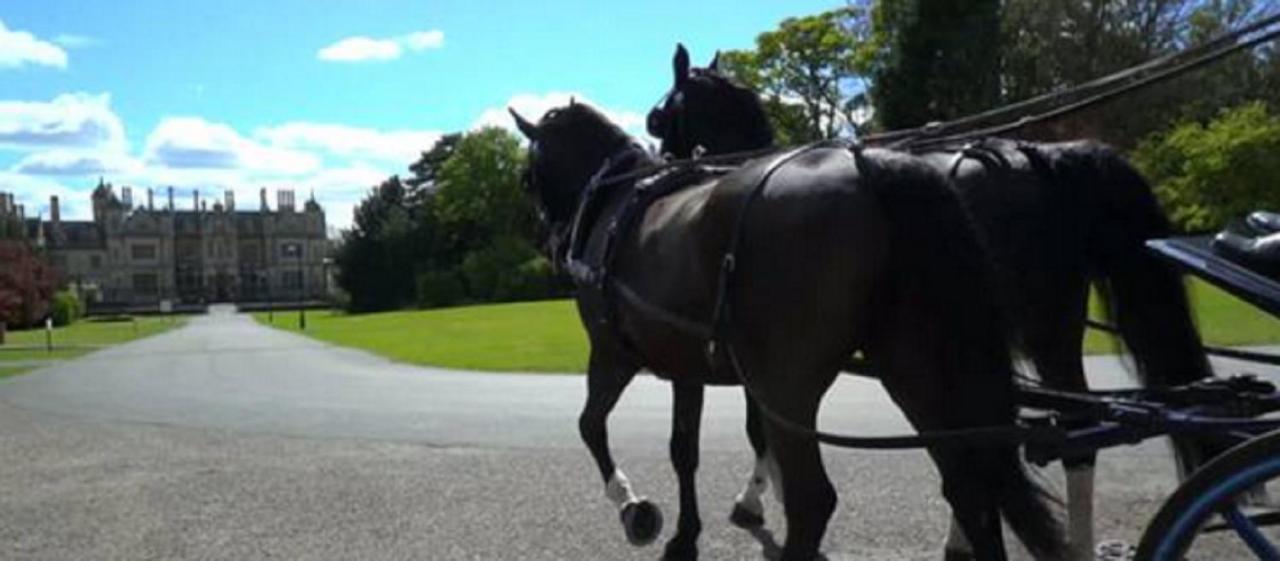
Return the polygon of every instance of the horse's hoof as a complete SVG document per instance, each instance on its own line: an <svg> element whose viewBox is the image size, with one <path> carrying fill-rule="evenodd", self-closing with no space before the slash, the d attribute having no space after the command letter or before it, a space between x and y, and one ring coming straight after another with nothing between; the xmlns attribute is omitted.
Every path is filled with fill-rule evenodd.
<svg viewBox="0 0 1280 561"><path fill-rule="evenodd" d="M621 512L621 520L625 530L627 539L633 546L647 546L657 538L662 526L662 515L660 510L654 503L642 498L635 502L625 504Z"/></svg>
<svg viewBox="0 0 1280 561"><path fill-rule="evenodd" d="M696 561L698 558L698 552L695 540L685 539L678 536L667 543L662 558L663 561Z"/></svg>
<svg viewBox="0 0 1280 561"><path fill-rule="evenodd" d="M756 529L764 526L764 519L762 515L755 513L739 504L735 504L729 519L734 525L744 529Z"/></svg>

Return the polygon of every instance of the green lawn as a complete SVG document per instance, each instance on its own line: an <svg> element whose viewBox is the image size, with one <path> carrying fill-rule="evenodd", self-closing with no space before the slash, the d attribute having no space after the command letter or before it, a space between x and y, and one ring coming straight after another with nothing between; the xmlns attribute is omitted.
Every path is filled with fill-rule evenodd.
<svg viewBox="0 0 1280 561"><path fill-rule="evenodd" d="M1189 284L1192 303L1197 315L1202 337L1206 344L1217 346L1237 346L1280 343L1280 321L1265 313L1258 311L1250 305L1202 281L1194 280ZM1091 354L1115 352L1115 345L1110 337L1091 329L1085 342L1085 352ZM1092 317L1101 318L1100 314L1095 312Z"/></svg>
<svg viewBox="0 0 1280 561"><path fill-rule="evenodd" d="M321 340L362 349L402 362L465 369L526 372L583 372L586 365L587 344L572 301L562 300L452 308L439 310L405 311L358 315L313 311L307 313L308 335ZM276 312L274 327L298 331L298 312ZM267 313L257 313L253 316L261 323L267 324Z"/></svg>
<svg viewBox="0 0 1280 561"><path fill-rule="evenodd" d="M142 316L130 321L96 321L92 319L84 319L67 326L53 329L53 352L45 350L46 336L44 329L32 329L8 332L5 337L5 344L0 346L0 368L12 370L13 366L5 366L6 361L57 360L74 358L101 348L156 334L181 325L186 320L180 317L162 317Z"/></svg>
<svg viewBox="0 0 1280 561"><path fill-rule="evenodd" d="M332 312L309 312L307 335L336 344L360 348L401 362L466 369L527 372L580 372L585 370L587 344L572 301L553 301L465 307L439 310L390 312L377 314L349 315ZM1280 343L1280 322L1209 285L1196 281L1191 287L1205 341L1215 345L1238 345ZM1086 342L1086 353L1113 353L1114 347L1108 337L1092 332ZM274 327L298 331L298 312L275 313ZM265 325L268 315L259 312L255 317Z"/></svg>
<svg viewBox="0 0 1280 561"><path fill-rule="evenodd" d="M29 370L34 367L16 367L0 366L0 379L21 374Z"/></svg>

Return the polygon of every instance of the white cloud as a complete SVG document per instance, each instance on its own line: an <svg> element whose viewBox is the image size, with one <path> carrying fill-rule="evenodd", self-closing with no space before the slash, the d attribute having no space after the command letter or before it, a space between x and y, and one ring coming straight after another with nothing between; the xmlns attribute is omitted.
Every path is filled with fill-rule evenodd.
<svg viewBox="0 0 1280 561"><path fill-rule="evenodd" d="M399 36L387 38L374 38L366 36L355 36L344 38L319 50L316 55L321 60L335 62L383 61L397 59L407 50L416 52L444 47L444 33L439 30L413 32Z"/></svg>
<svg viewBox="0 0 1280 561"><path fill-rule="evenodd" d="M317 149L346 158L368 158L405 166L417 160L421 152L428 150L443 134L438 131L416 130L382 130L335 124L300 122L291 122L275 126L260 128L253 135L276 147L299 149Z"/></svg>
<svg viewBox="0 0 1280 561"><path fill-rule="evenodd" d="M30 32L9 29L0 20L0 69L7 68L19 68L26 65L39 65L66 68L68 61L67 53L57 45L38 38Z"/></svg>
<svg viewBox="0 0 1280 561"><path fill-rule="evenodd" d="M13 172L34 175L56 175L81 176L110 173L132 173L140 169L140 163L124 154L59 149L34 153L26 156L11 168Z"/></svg>
<svg viewBox="0 0 1280 561"><path fill-rule="evenodd" d="M592 101L584 95L570 92L550 92L542 94L523 93L512 96L503 106L486 109L472 124L472 128L493 127L501 127L518 133L513 119L507 109L512 108L525 118L535 123L550 109L568 105L571 99L580 103L588 103L629 134L647 142L654 141L645 130L646 120L644 116L633 111L608 108Z"/></svg>
<svg viewBox="0 0 1280 561"><path fill-rule="evenodd" d="M89 47L100 45L101 41L93 37L81 35L64 33L56 36L52 39L53 42L63 47L70 49Z"/></svg>
<svg viewBox="0 0 1280 561"><path fill-rule="evenodd" d="M212 122L196 117L173 117L164 119L147 138L144 157L147 164L166 168L189 169L232 169L284 175L300 175L313 172L320 167L320 159L311 153L265 145L243 137L228 125Z"/></svg>
<svg viewBox="0 0 1280 561"><path fill-rule="evenodd" d="M411 51L419 51L443 47L444 43L444 31L436 30L425 31L415 32L403 36L402 41Z"/></svg>
<svg viewBox="0 0 1280 561"><path fill-rule="evenodd" d="M120 118L110 109L110 94L73 93L60 95L48 102L0 101L0 147L23 149L46 147L110 148L122 150L125 146L124 126Z"/></svg>

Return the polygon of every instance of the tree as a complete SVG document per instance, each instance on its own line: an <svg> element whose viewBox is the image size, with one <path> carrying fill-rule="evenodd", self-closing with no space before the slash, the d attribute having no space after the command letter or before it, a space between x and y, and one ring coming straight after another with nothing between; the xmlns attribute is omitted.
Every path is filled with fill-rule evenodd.
<svg viewBox="0 0 1280 561"><path fill-rule="evenodd" d="M1275 9L1276 0L1138 0L1086 2L1075 0L1006 0L1002 21L1003 60L1000 80L1008 103L1081 83L1199 43ZM1228 59L1178 79L1070 116L1031 134L1044 138L1095 137L1125 148L1134 146L1138 140L1178 119L1209 120L1221 109L1266 94L1266 66L1273 58L1266 49Z"/></svg>
<svg viewBox="0 0 1280 561"><path fill-rule="evenodd" d="M344 232L335 257L337 283L350 295L350 306L355 311L371 311L393 309L413 301L414 289L414 271L412 255L412 243L415 225L405 199L406 189L397 176L393 176L374 189L355 209L352 229Z"/></svg>
<svg viewBox="0 0 1280 561"><path fill-rule="evenodd" d="M847 127L859 127L864 119L865 97L858 94L866 88L863 78L868 53L867 10L861 1L853 5L814 15L785 19L776 29L757 35L754 50L727 51L720 58L720 67L740 82L762 93L766 108L780 143L793 144L838 136Z"/></svg>
<svg viewBox="0 0 1280 561"><path fill-rule="evenodd" d="M450 133L442 136L428 151L422 152L419 159L408 167L412 175L403 181L412 190L419 190L428 191L433 189L436 185L439 170L452 155L462 137L462 133Z"/></svg>
<svg viewBox="0 0 1280 561"><path fill-rule="evenodd" d="M447 235L447 243L466 253L488 246L500 237L511 236L532 241L535 237L536 214L530 201L523 192L520 175L524 165L525 156L517 137L501 128L487 128L464 135L458 142L452 153L437 172L438 188L434 202L434 211Z"/></svg>
<svg viewBox="0 0 1280 561"><path fill-rule="evenodd" d="M997 106L1001 99L1000 76L1000 0L879 0L872 11L872 33L877 51L872 64L872 98L876 121L887 130L920 126L932 121L945 121Z"/></svg>
<svg viewBox="0 0 1280 561"><path fill-rule="evenodd" d="M1214 231L1233 219L1237 219L1256 209L1280 209L1280 192L1275 189L1276 178L1280 176L1280 161L1273 156L1280 151L1280 115L1270 112L1262 102L1252 102L1227 111L1206 125L1188 121L1151 136L1142 142L1133 153L1134 162L1155 185L1156 192L1176 224L1185 231Z"/></svg>
<svg viewBox="0 0 1280 561"><path fill-rule="evenodd" d="M0 240L0 322L12 326L22 326L33 325L48 314L50 301L56 290L57 280L55 271L23 240Z"/></svg>

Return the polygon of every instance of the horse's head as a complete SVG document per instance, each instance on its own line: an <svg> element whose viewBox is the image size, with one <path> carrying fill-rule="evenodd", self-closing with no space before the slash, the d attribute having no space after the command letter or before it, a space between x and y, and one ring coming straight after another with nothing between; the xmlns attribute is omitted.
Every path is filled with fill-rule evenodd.
<svg viewBox="0 0 1280 561"><path fill-rule="evenodd" d="M696 147L701 146L710 154L718 154L769 147L773 141L772 131L759 98L755 92L734 82L718 71L719 52L705 68L691 68L687 49L678 44L673 60L674 79L672 87L648 116L647 127L650 134L662 140L662 153L684 158L691 156Z"/></svg>
<svg viewBox="0 0 1280 561"><path fill-rule="evenodd" d="M529 140L528 163L523 178L525 189L534 199L544 222L553 227L562 226L571 220L581 191L609 157L631 143L630 137L590 105L571 101L569 105L550 110L535 124L527 120L513 109L509 109L519 129Z"/></svg>

